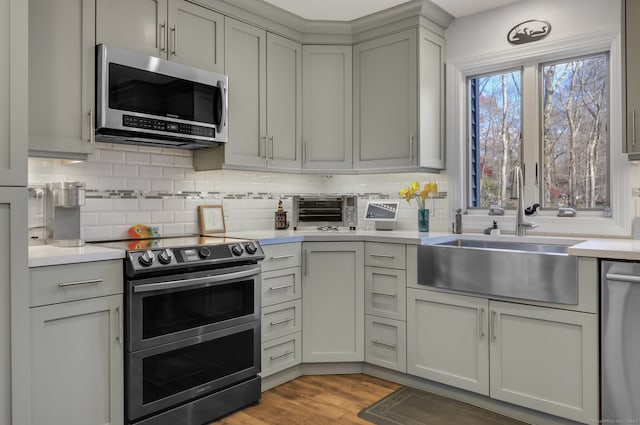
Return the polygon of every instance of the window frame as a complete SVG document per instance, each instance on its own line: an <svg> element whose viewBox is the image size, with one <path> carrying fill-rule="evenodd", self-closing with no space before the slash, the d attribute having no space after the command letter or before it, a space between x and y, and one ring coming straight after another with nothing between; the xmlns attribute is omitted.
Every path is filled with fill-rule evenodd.
<svg viewBox="0 0 640 425"><path fill-rule="evenodd" d="M624 141L622 99L623 92L622 69L622 45L620 33L615 31L597 31L548 42L532 43L516 51L511 47L485 51L476 55L447 56L445 61L446 75L446 102L447 173L449 177L449 208L452 220L454 210L461 208L464 212L463 218L465 231L482 232L495 218L505 233L513 232L515 228L515 211L507 210L505 216L488 216L486 210L468 209L467 186L468 182L467 163L468 147L467 76L490 72L497 69L505 69L533 61L537 63L563 59L569 57L593 54L605 51L609 51L609 115L610 119L609 128L610 150L609 164L610 174L610 214L585 212L572 219L556 217L556 212L542 211L534 219L540 226L529 233L541 235L580 236L629 237L631 230L633 200L631 196L630 165L622 146ZM532 125L525 120L524 131L529 131ZM527 180L531 170L525 170ZM540 127L534 122L533 131Z"/></svg>

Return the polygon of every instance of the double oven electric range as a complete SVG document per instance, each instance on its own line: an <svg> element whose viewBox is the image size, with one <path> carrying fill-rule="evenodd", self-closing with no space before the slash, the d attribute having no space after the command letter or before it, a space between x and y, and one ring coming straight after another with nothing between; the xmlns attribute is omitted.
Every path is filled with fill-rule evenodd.
<svg viewBox="0 0 640 425"><path fill-rule="evenodd" d="M232 238L196 237L126 241L101 245L126 249L125 268L125 404L128 425L200 425L257 402L260 398L260 330L261 268L259 262L265 257L258 242L233 239Z"/></svg>

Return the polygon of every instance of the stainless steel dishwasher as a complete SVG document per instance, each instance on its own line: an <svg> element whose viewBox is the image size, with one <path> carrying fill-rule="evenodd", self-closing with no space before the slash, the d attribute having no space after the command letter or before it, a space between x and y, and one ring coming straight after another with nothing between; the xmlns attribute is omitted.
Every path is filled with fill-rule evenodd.
<svg viewBox="0 0 640 425"><path fill-rule="evenodd" d="M603 261L602 266L601 291L601 381L602 423L611 423L634 424L640 423L640 263Z"/></svg>

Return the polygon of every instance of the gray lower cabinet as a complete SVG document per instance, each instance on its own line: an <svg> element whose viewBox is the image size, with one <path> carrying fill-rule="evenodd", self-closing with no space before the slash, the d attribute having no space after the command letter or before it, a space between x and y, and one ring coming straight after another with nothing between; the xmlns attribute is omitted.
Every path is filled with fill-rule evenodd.
<svg viewBox="0 0 640 425"><path fill-rule="evenodd" d="M263 378L284 370L301 363L302 355L302 344L301 259L301 243L286 243L280 244L263 246L265 258L262 263L262 293L261 334L262 366L260 374Z"/></svg>
<svg viewBox="0 0 640 425"><path fill-rule="evenodd" d="M30 275L31 306L30 310L31 332L31 424L36 425L122 425L124 421L124 392L123 347L124 341L122 279L122 261L115 260L87 263L31 268Z"/></svg>
<svg viewBox="0 0 640 425"><path fill-rule="evenodd" d="M343 170L352 168L352 46L305 45L302 52L303 56L303 169L316 170Z"/></svg>
<svg viewBox="0 0 640 425"><path fill-rule="evenodd" d="M498 301L463 295L408 288L407 293L407 341L408 373L414 375L488 396L492 398L583 423L598 422L598 330L596 314Z"/></svg>
<svg viewBox="0 0 640 425"><path fill-rule="evenodd" d="M225 17L225 72L229 77L229 141L223 149L217 148L202 149L194 152L194 167L198 170L212 169L220 165L219 156L223 154L225 166L231 167L290 170L300 170L302 163L301 145L302 131L302 48L301 44L243 22Z"/></svg>
<svg viewBox="0 0 640 425"><path fill-rule="evenodd" d="M97 42L108 44L215 72L224 72L224 17L219 13L185 0L97 0L96 29Z"/></svg>
<svg viewBox="0 0 640 425"><path fill-rule="evenodd" d="M364 350L364 244L360 242L302 242L303 260L302 290L303 326L302 340L303 354L302 358L304 363L332 362L363 362L365 357Z"/></svg>
<svg viewBox="0 0 640 425"><path fill-rule="evenodd" d="M398 244L374 242L365 242L365 340L366 362L374 364L401 372L407 373L406 329L406 245Z"/></svg>
<svg viewBox="0 0 640 425"><path fill-rule="evenodd" d="M28 386L23 377L28 376L30 367L28 356L29 349L28 342L29 327L28 300L27 242L26 236L28 210L27 205L27 188L0 187L0 348L0 424L28 424L28 405L29 401ZM0 15L0 21L4 16Z"/></svg>
<svg viewBox="0 0 640 425"><path fill-rule="evenodd" d="M423 167L436 170L445 168L444 147L444 36L420 26L354 45L353 50L354 84L354 114L353 121L354 169L408 169Z"/></svg>
<svg viewBox="0 0 640 425"><path fill-rule="evenodd" d="M96 0L65 0L52 2L48 0L29 0L29 155L78 159L86 159L88 154L93 151L94 90L95 48L95 16Z"/></svg>

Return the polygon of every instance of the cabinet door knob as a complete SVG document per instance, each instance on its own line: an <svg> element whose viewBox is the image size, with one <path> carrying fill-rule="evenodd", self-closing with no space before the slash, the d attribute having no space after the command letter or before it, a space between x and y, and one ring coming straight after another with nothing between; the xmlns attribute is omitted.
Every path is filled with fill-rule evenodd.
<svg viewBox="0 0 640 425"><path fill-rule="evenodd" d="M177 26L175 23L171 28L171 30L173 38L172 52L170 53L174 56L178 56L178 47L177 30Z"/></svg>

